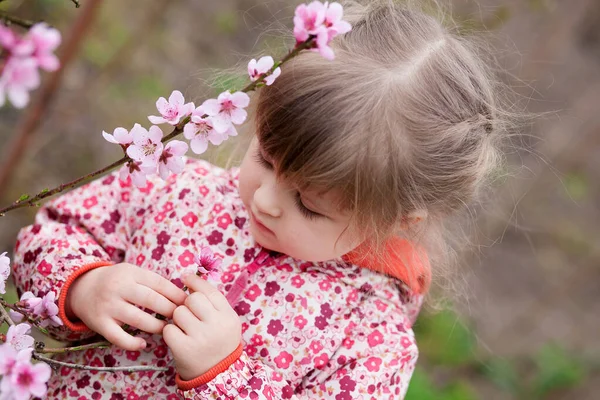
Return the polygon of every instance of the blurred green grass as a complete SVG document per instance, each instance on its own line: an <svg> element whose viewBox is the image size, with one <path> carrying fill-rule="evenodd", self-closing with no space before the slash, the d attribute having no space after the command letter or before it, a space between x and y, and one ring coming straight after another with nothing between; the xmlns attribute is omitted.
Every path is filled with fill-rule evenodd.
<svg viewBox="0 0 600 400"><path fill-rule="evenodd" d="M483 381L488 386L492 386L500 398L508 398L518 400L537 400L569 398L568 393L584 383L593 372L597 372L598 365L590 362L581 354L576 354L556 343L547 343L527 356L514 359L504 358L491 354L478 343L475 331L450 309L434 313L423 311L414 327L420 351L420 358L409 387L406 400L470 400L481 399L483 395L477 392Z"/></svg>

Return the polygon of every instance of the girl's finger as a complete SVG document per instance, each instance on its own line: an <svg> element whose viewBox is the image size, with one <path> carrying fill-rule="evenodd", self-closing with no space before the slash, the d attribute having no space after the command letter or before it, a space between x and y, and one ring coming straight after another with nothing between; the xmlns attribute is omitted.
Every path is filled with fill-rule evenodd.
<svg viewBox="0 0 600 400"><path fill-rule="evenodd" d="M203 293L213 306L216 310L223 311L231 309L231 307L225 296L216 288L211 284L200 277L194 274L190 274L183 277L184 283L189 287L191 291Z"/></svg>
<svg viewBox="0 0 600 400"><path fill-rule="evenodd" d="M201 321L184 305L177 307L173 313L173 321L186 335L191 336L194 332L198 332L201 328Z"/></svg>
<svg viewBox="0 0 600 400"><path fill-rule="evenodd" d="M141 338L137 338L125 332L119 324L114 320L108 319L102 322L102 332L98 332L110 342L117 346L126 350L133 351L141 350L146 346L146 342Z"/></svg>
<svg viewBox="0 0 600 400"><path fill-rule="evenodd" d="M136 275L136 282L146 286L161 294L176 305L180 305L184 303L187 294L170 281L160 275L150 271L146 270L140 268L140 273Z"/></svg>
<svg viewBox="0 0 600 400"><path fill-rule="evenodd" d="M162 333L163 339L169 348L173 351L178 352L176 347L180 346L184 346L188 338L184 332L177 326L173 324L167 324L163 329Z"/></svg>
<svg viewBox="0 0 600 400"><path fill-rule="evenodd" d="M144 285L136 285L124 295L123 298L130 303L141 306L154 311L166 317L171 318L174 309L178 306L159 293Z"/></svg>
<svg viewBox="0 0 600 400"><path fill-rule="evenodd" d="M218 312L213 305L209 300L206 295L201 292L194 292L190 295L189 295L185 301L185 306L201 321L209 321L213 319Z"/></svg>
<svg viewBox="0 0 600 400"><path fill-rule="evenodd" d="M118 309L113 317L131 326L150 333L160 333L166 323L163 321L156 318L132 304L127 303L123 303L123 306Z"/></svg>

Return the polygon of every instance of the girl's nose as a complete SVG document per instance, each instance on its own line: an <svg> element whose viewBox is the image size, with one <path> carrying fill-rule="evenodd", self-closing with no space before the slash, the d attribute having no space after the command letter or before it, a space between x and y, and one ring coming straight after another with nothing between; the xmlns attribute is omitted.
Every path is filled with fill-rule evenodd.
<svg viewBox="0 0 600 400"><path fill-rule="evenodd" d="M267 183L263 183L254 193L254 203L257 209L261 214L265 214L269 216L277 218L281 216L282 212L281 208L277 203L277 195L274 185Z"/></svg>

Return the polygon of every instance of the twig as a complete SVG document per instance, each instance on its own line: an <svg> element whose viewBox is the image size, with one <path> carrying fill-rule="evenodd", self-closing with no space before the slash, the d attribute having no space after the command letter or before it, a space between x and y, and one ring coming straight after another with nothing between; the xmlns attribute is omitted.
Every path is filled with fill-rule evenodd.
<svg viewBox="0 0 600 400"><path fill-rule="evenodd" d="M58 348L51 348L45 347L45 342L38 342L39 346L36 342L36 351L39 353L57 354L62 353L78 351L81 351L93 348L107 348L113 345L110 342L106 341L99 342L93 343L77 346Z"/></svg>
<svg viewBox="0 0 600 400"><path fill-rule="evenodd" d="M169 369L164 367L142 366L134 366L112 367L96 367L84 365L70 363L54 360L50 358L45 357L34 351L32 355L33 358L50 364L71 368L76 369L98 371L107 371L111 372L122 371L128 372L143 371L158 371L165 372Z"/></svg>
<svg viewBox="0 0 600 400"><path fill-rule="evenodd" d="M1 319L7 322L10 326L15 325L14 320L13 322L9 315L4 308L4 305L2 304L0 304L0 314ZM0 298L0 300L3 303L3 302Z"/></svg>
<svg viewBox="0 0 600 400"><path fill-rule="evenodd" d="M32 27L36 22L23 19L13 16L7 14L3 12L0 12L0 19L2 19L7 25L14 24L22 27L28 29Z"/></svg>
<svg viewBox="0 0 600 400"><path fill-rule="evenodd" d="M79 17L71 29L66 40L62 46L59 58L61 67L49 76L37 95L31 108L24 115L16 134L9 145L3 146L4 153L0 155L4 161L0 169L0 187L7 189L13 171L17 170L19 162L39 124L46 120L45 115L60 83L67 67L77 54L86 32L93 23L101 0L88 0Z"/></svg>
<svg viewBox="0 0 600 400"><path fill-rule="evenodd" d="M80 6L80 2L77 0L71 0L74 4L76 8L79 8Z"/></svg>
<svg viewBox="0 0 600 400"><path fill-rule="evenodd" d="M37 206L40 200L61 192L66 189L72 188L81 183L85 183L95 177L110 171L115 168L132 160L129 156L124 157L114 162L108 166L67 183L58 186L50 190L45 189L33 197L26 195L12 203L10 206L0 209L0 217L4 216L6 212L27 206ZM297 55L301 51L312 47L314 43L314 35L310 38L298 45L293 49L280 61L274 64L272 68L267 72L260 75L258 79L240 90L242 92L248 92L253 90L260 85L264 85L264 78L274 71L278 67ZM190 120L190 115L181 120L171 133L162 139L162 142L166 142L183 132L183 128ZM2 185L2 178L0 175L0 188Z"/></svg>

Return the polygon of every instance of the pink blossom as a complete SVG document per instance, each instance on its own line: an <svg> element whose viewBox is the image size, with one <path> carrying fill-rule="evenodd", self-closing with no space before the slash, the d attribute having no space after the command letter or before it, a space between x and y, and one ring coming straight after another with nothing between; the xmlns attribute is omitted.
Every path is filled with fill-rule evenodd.
<svg viewBox="0 0 600 400"><path fill-rule="evenodd" d="M7 51L11 51L17 42L18 38L16 34L9 28L0 23L0 46L7 50Z"/></svg>
<svg viewBox="0 0 600 400"><path fill-rule="evenodd" d="M184 104L185 102L183 95L180 91L174 90L170 96L168 102L164 97L160 97L156 102L156 106L161 116L148 116L148 119L154 124L168 123L172 125L177 125L182 118L190 114L194 108L194 103L190 103Z"/></svg>
<svg viewBox="0 0 600 400"><path fill-rule="evenodd" d="M40 324L41 327L47 327L48 325L55 326L62 326L63 323L58 316L59 309L55 302L56 295L54 291L50 291L43 297L40 311L35 314L43 318Z"/></svg>
<svg viewBox="0 0 600 400"><path fill-rule="evenodd" d="M29 101L29 92L39 86L40 82L40 77L36 62L33 58L26 58L10 57L4 66L4 69L0 78L0 107L4 105L6 96L7 96L15 108L23 108Z"/></svg>
<svg viewBox="0 0 600 400"><path fill-rule="evenodd" d="M20 351L20 350L33 347L34 342L35 342L34 338L28 335L30 331L31 327L28 323L22 323L21 324L15 325L10 326L7 332L6 337L6 343L9 343L15 350Z"/></svg>
<svg viewBox="0 0 600 400"><path fill-rule="evenodd" d="M20 299L19 303L24 303L26 304L25 308L33 314L35 315L35 310L39 310L41 306L43 299L35 296L32 292L28 291L23 293ZM22 320L24 316L20 313L9 310L10 317L13 321L18 323Z"/></svg>
<svg viewBox="0 0 600 400"><path fill-rule="evenodd" d="M12 370L15 365L17 361L27 361L31 358L31 353L27 350L19 352L12 347L9 343L0 344L0 375L9 376L12 372Z"/></svg>
<svg viewBox="0 0 600 400"><path fill-rule="evenodd" d="M213 117L202 117L208 113L200 106L192 112L191 121L184 126L183 134L189 140L192 151L197 154L202 154L207 150L209 141L214 145L219 145L230 136L236 136L237 132L231 124L228 130L222 133L219 132L214 128Z"/></svg>
<svg viewBox="0 0 600 400"><path fill-rule="evenodd" d="M343 13L343 8L341 4L336 2L332 2L328 7L325 15L325 19L324 24L327 29L331 31L335 31L336 35L339 34L343 34L349 32L352 28L350 24L346 21L342 21Z"/></svg>
<svg viewBox="0 0 600 400"><path fill-rule="evenodd" d="M250 77L252 81L256 81L260 75L269 72L274 65L274 59L270 56L267 56L259 58L258 62L254 59L251 60L248 65L248 72ZM274 81L281 73L281 68L277 67L273 72L273 73L265 77L264 81L267 86L271 85Z"/></svg>
<svg viewBox="0 0 600 400"><path fill-rule="evenodd" d="M185 162L184 163L183 157L188 149L187 143L177 140L173 140L168 142L161 154L159 158L159 173L162 179L166 180L170 176L169 172L176 174L183 171Z"/></svg>
<svg viewBox="0 0 600 400"><path fill-rule="evenodd" d="M317 35L322 27L325 20L326 10L326 5L325 5L319 1L314 1L309 4L300 4L295 11L295 15L293 20L294 24L294 35L298 43L306 41L310 35Z"/></svg>
<svg viewBox="0 0 600 400"><path fill-rule="evenodd" d="M9 257L6 256L6 252L3 252L0 256L0 294L5 294L6 292L5 288L6 282L10 274L10 261Z"/></svg>
<svg viewBox="0 0 600 400"><path fill-rule="evenodd" d="M1 385L2 393L10 392L14 400L27 400L32 396L44 398L47 391L46 383L49 379L52 371L49 365L42 363L31 364L30 360L24 361L20 359L21 353L28 352L30 358L32 349L22 350L19 354L16 362L12 368L10 375L4 378Z"/></svg>
<svg viewBox="0 0 600 400"><path fill-rule="evenodd" d="M37 66L47 71L53 71L58 69L60 65L58 58L53 53L59 45L61 41L61 36L58 30L50 27L45 23L37 23L30 29L26 35L13 49L14 54L24 57L31 56L36 62Z"/></svg>
<svg viewBox="0 0 600 400"><path fill-rule="evenodd" d="M132 135L126 129L121 127L116 127L112 135L104 131L102 133L103 137L109 142L115 144L126 145L130 144L133 140Z"/></svg>
<svg viewBox="0 0 600 400"><path fill-rule="evenodd" d="M161 141L163 134L162 130L157 126L153 126L148 130L136 123L130 132L134 142L127 149L127 155L135 161L141 162L145 166L156 166L156 165L164 147Z"/></svg>
<svg viewBox="0 0 600 400"><path fill-rule="evenodd" d="M294 18L294 34L298 44L307 40L312 36L316 38L315 43L315 47L310 51L317 51L325 58L330 60L334 59L334 53L329 44L333 38L339 34L343 34L351 31L351 25L346 21L342 21L343 12L343 8L340 3L334 2L330 4L317 1L313 1L308 5L302 4L297 7Z"/></svg>
<svg viewBox="0 0 600 400"><path fill-rule="evenodd" d="M119 173L119 177L121 181L127 181L127 178L130 177L134 185L139 188L143 188L146 187L147 181L146 177L155 173L156 171L156 165L145 165L141 162L135 161L130 161L120 169Z"/></svg>
<svg viewBox="0 0 600 400"><path fill-rule="evenodd" d="M242 124L245 120L247 116L247 112L243 109L248 106L250 100L248 95L246 93L239 91L232 94L228 90L220 94L217 99L209 99L204 102L201 107L205 110L206 114L213 117L214 128L217 132L224 133L228 131L232 124Z"/></svg>
<svg viewBox="0 0 600 400"><path fill-rule="evenodd" d="M215 281L219 280L219 274L218 270L220 267L222 262L222 258L216 257L210 247L204 246L201 250L199 254L194 256L194 261L197 265L197 269L198 273L204 274L208 274L208 279Z"/></svg>

